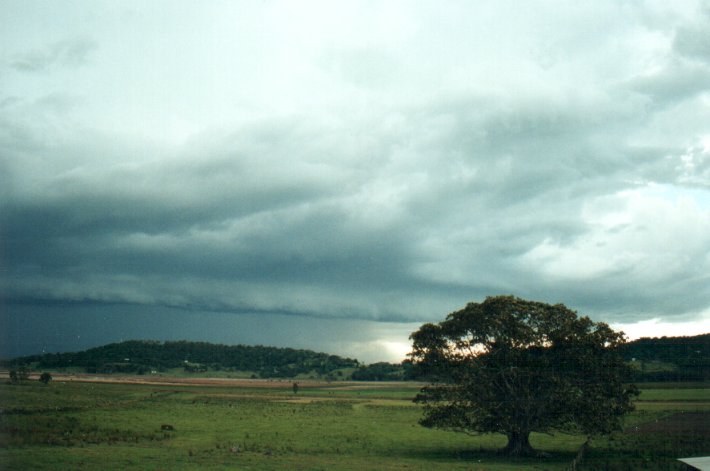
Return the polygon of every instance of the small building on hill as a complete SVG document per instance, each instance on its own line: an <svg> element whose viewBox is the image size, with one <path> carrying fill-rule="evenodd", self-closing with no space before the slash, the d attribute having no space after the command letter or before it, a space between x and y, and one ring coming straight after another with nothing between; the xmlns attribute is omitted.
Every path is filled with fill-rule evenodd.
<svg viewBox="0 0 710 471"><path fill-rule="evenodd" d="M710 471L710 456L705 457L683 458L677 460L686 465L689 471Z"/></svg>

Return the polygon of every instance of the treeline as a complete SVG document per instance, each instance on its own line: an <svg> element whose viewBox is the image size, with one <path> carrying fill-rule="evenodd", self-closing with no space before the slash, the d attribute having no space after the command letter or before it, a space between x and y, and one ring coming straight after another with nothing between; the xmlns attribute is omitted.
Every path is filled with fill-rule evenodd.
<svg viewBox="0 0 710 471"><path fill-rule="evenodd" d="M710 381L710 333L696 336L679 337L643 338L627 343L620 348L624 358L635 366L634 381L640 382L689 381Z"/></svg>
<svg viewBox="0 0 710 471"><path fill-rule="evenodd" d="M381 362L360 366L357 370L352 373L352 379L358 381L392 381L411 380L415 379L412 363L406 360L404 362L396 364Z"/></svg>
<svg viewBox="0 0 710 471"><path fill-rule="evenodd" d="M359 364L358 360L306 350L260 346L249 346L241 345L231 346L201 342L177 341L124 341L73 353L52 353L18 358L3 362L5 367L27 364L31 364L38 369L49 369L79 367L90 373L134 373L141 374L175 368L183 368L190 373L212 370L242 371L253 372L255 376L265 378L284 378L295 377L301 374L312 374L322 377L337 376L340 369L357 368Z"/></svg>
<svg viewBox="0 0 710 471"><path fill-rule="evenodd" d="M643 338L624 344L621 348L622 357L634 366L632 377L626 379L636 382L710 381L710 333L696 336L682 337ZM370 381L427 380L412 367L410 362L406 360L399 364L384 363L377 363L362 366L352 374L352 379Z"/></svg>

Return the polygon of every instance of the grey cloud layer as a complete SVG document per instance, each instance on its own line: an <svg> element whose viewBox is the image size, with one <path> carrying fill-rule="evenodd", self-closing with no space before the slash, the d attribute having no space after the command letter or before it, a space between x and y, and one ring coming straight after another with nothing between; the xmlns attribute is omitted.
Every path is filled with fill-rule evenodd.
<svg viewBox="0 0 710 471"><path fill-rule="evenodd" d="M666 315L675 301L661 302L648 294L648 283L638 287L643 293L615 283L615 274L604 273L593 286L573 280L539 278L535 274L536 265L521 264L520 258L546 239L572 245L590 229L578 216L588 198L617 192L631 179L644 179L645 168L621 161L613 165L594 157L594 145L575 138L584 132L560 117L560 126L515 112L494 115L490 129L473 126L469 135L465 111L451 112L445 117L428 117L395 136L381 136L367 165L338 158L348 137L322 139L315 128L288 140L290 128L280 125L272 132L255 132L255 143L229 137L203 146L196 142L188 153L145 165L117 162L94 169L75 168L69 155L65 171L15 191L3 217L6 260L11 270L7 281L15 295L198 306L226 310L271 310L323 315L419 320L473 296L502 292L549 296L586 306L600 305L609 310L640 305ZM709 300L698 285L700 296L681 311L703 308ZM434 137L420 137L443 120ZM23 167L21 158L10 164ZM20 167L14 173L31 172Z"/></svg>
<svg viewBox="0 0 710 471"><path fill-rule="evenodd" d="M85 65L91 52L97 47L96 43L90 39L82 38L76 38L58 42L48 46L42 50L36 50L16 55L10 65L15 69L22 72L38 73L47 71L53 68L60 67L67 67L72 68Z"/></svg>
<svg viewBox="0 0 710 471"><path fill-rule="evenodd" d="M670 29L648 30L649 36L663 36L669 47L657 59L658 67L635 72L612 60L604 62L585 36L563 28L543 50L528 84L523 77L499 76L504 86L498 87L472 64L442 70L440 82L461 83L460 76L482 79L481 85L428 90L413 77L394 92L403 76L413 73L411 56L392 51L332 47L315 58L325 82L352 96L352 102L244 119L208 126L177 147L110 132L75 119L76 109L56 105L81 91L74 89L30 97L0 97L1 190L2 290L7 298L135 303L222 311L295 313L311 316L406 321L432 320L470 300L504 292L568 305L608 321L685 318L710 309L710 202L709 95L710 59L701 37L710 31L706 14ZM18 72L47 72L51 67L84 65L90 53L99 61L102 48L90 40L51 43L46 49L16 54L10 66ZM588 69L597 76L578 83L585 70L562 42L568 40L601 67ZM398 65L394 71L387 66L396 56ZM626 74L605 74L604 67Z"/></svg>

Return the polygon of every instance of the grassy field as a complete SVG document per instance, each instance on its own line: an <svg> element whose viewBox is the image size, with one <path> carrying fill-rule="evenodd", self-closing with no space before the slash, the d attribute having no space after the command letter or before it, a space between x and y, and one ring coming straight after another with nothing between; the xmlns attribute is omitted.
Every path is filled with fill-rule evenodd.
<svg viewBox="0 0 710 471"><path fill-rule="evenodd" d="M510 460L495 453L506 441L499 435L473 436L427 429L416 424L422 410L411 402L419 385L407 383L324 383L301 381L298 394L293 394L290 381L224 381L205 384L163 383L159 384L82 382L66 378L45 386L34 380L21 385L0 384L0 470L83 469L131 469L160 470L203 469L251 469L352 470L371 469L564 470L586 438L562 434L553 436L537 434L532 437L532 445L550 455L546 458ZM701 423L710 413L710 390L701 385L680 389L649 389L642 392L637 412L628 418L628 432L593 441L584 469L613 469L614 464L645 465L661 456L640 453L651 443L657 450L661 435L658 423ZM707 433L700 436L678 431L679 440L671 442L676 448L665 452L673 457L710 454ZM671 466L646 469L683 469Z"/></svg>

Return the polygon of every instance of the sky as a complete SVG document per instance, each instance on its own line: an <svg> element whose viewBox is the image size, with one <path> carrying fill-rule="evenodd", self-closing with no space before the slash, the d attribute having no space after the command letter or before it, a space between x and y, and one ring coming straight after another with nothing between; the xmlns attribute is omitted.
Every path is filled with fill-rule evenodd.
<svg viewBox="0 0 710 471"><path fill-rule="evenodd" d="M183 339L307 348L372 361L400 361L409 348L408 336L424 322L437 322L469 302L500 294L564 305L635 337L710 333L710 2L706 1L317 1L0 1L0 356L77 350L123 339Z"/></svg>

